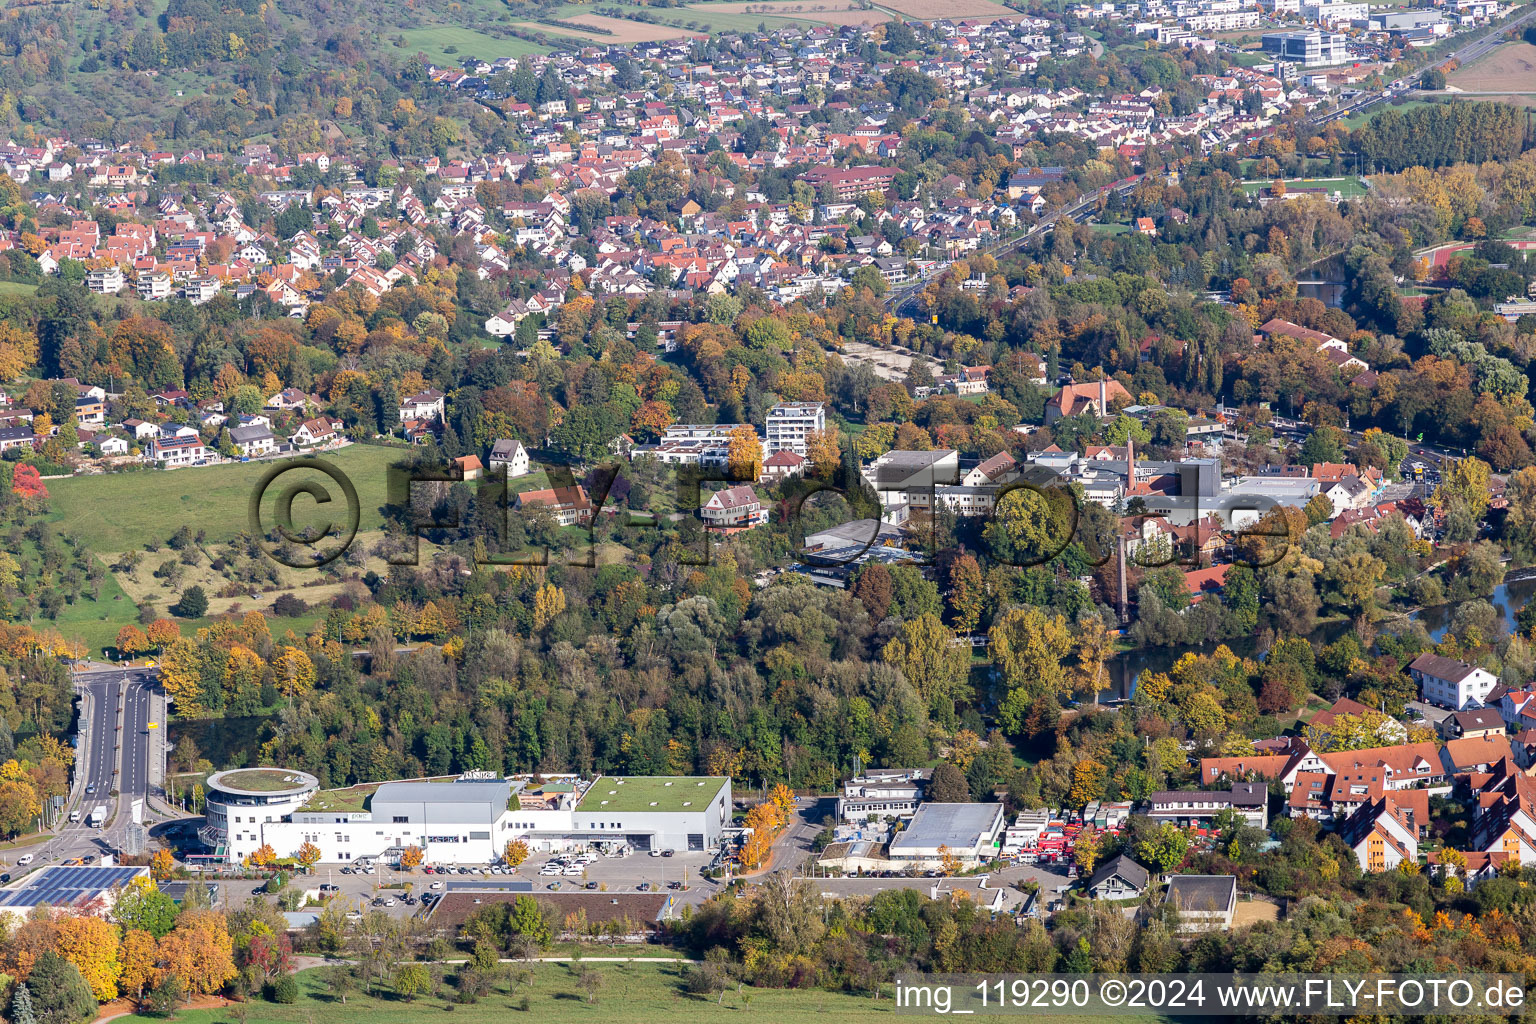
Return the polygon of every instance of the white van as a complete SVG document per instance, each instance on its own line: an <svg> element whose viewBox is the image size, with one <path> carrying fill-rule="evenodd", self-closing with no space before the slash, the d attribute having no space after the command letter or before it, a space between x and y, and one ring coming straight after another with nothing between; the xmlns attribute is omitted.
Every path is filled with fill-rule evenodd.
<svg viewBox="0 0 1536 1024"><path fill-rule="evenodd" d="M81 820L81 813L79 810L75 810L70 813L68 821L71 823L79 823Z"/></svg>

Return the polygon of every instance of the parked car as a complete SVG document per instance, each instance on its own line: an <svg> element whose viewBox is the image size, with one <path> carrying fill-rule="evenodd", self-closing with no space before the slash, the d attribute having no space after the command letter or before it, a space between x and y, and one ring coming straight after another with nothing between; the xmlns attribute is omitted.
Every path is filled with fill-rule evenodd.
<svg viewBox="0 0 1536 1024"><path fill-rule="evenodd" d="M599 887L599 883L595 881L590 881L586 883L585 888L589 890L597 890Z"/></svg>
<svg viewBox="0 0 1536 1024"><path fill-rule="evenodd" d="M383 902L383 906L388 907L392 907L396 905L396 900L392 898L386 898Z"/></svg>
<svg viewBox="0 0 1536 1024"><path fill-rule="evenodd" d="M662 851L662 856L665 858L670 858L674 856L674 851L670 849Z"/></svg>
<svg viewBox="0 0 1536 1024"><path fill-rule="evenodd" d="M435 881L430 884L430 888L434 890L441 890L445 888L445 884L441 881Z"/></svg>

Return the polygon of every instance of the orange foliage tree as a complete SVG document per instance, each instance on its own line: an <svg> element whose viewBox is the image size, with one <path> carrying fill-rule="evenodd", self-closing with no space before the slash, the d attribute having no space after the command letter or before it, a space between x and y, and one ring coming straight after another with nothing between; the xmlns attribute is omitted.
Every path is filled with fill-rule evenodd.
<svg viewBox="0 0 1536 1024"><path fill-rule="evenodd" d="M61 917L57 923L57 953L79 970L98 1002L109 1002L117 998L118 990L117 985L122 968L119 958L119 943L117 926L103 918L87 915Z"/></svg>
<svg viewBox="0 0 1536 1024"><path fill-rule="evenodd" d="M157 881L163 882L170 879L174 872L174 858L172 852L168 849L160 849L152 856L150 865L152 877Z"/></svg>

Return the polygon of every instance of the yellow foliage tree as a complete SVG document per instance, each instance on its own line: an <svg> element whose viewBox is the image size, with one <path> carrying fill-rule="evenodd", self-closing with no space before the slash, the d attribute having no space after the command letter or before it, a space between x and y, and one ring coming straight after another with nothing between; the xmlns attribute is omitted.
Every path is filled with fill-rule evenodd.
<svg viewBox="0 0 1536 1024"><path fill-rule="evenodd" d="M503 859L509 867L518 868L529 856L529 847L526 841L521 839L514 839L507 842L503 851Z"/></svg>
<svg viewBox="0 0 1536 1024"><path fill-rule="evenodd" d="M403 869L410 870L420 866L424 859L424 853L421 847L414 845L407 847L401 852L400 865Z"/></svg>
<svg viewBox="0 0 1536 1024"><path fill-rule="evenodd" d="M763 459L763 447L755 428L750 425L743 424L733 429L728 436L727 465L729 472L734 479L746 481L756 481L761 474Z"/></svg>
<svg viewBox="0 0 1536 1024"><path fill-rule="evenodd" d="M552 584L546 583L539 588L535 595L533 624L536 631L542 631L551 621L566 609L566 597L562 589Z"/></svg>
<svg viewBox="0 0 1536 1024"><path fill-rule="evenodd" d="M142 997L144 991L154 985L158 979L158 947L152 934L140 929L131 929L126 932L120 945L119 956L121 970L118 980L120 991L136 1000Z"/></svg>
<svg viewBox="0 0 1536 1024"><path fill-rule="evenodd" d="M168 849L160 849L155 852L151 859L151 874L154 879L161 882L169 880L173 876L175 867L173 853Z"/></svg>
<svg viewBox="0 0 1536 1024"><path fill-rule="evenodd" d="M174 702L179 716L185 718L196 717L201 711L201 659L197 644L190 639L180 638L169 645L164 651L160 660L160 679L162 686Z"/></svg>
<svg viewBox="0 0 1536 1024"><path fill-rule="evenodd" d="M271 844L263 844L248 855L246 859L249 865L260 868L267 867L275 863L277 856Z"/></svg>
<svg viewBox="0 0 1536 1024"><path fill-rule="evenodd" d="M89 986L97 1002L109 1002L117 998L118 991L117 984L123 969L119 960L119 944L117 927L106 919L92 915L64 916L56 922L58 954L76 967Z"/></svg>
<svg viewBox="0 0 1536 1024"><path fill-rule="evenodd" d="M303 651L293 646L284 646L272 662L274 682L279 692L290 698L302 698L312 690L316 679L316 671L310 657Z"/></svg>

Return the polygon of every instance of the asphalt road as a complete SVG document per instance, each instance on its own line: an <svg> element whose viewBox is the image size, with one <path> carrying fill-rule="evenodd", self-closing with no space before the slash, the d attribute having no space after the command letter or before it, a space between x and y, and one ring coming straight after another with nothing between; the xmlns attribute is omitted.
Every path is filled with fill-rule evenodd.
<svg viewBox="0 0 1536 1024"><path fill-rule="evenodd" d="M79 761L73 788L51 838L16 852L16 857L30 855L33 859L27 867L30 871L76 857L100 855L122 849L134 800L147 800L154 734L148 727L153 711L152 689L157 685L158 672L153 669L90 668L76 672L75 679L83 701L78 725L82 731ZM106 804L108 824L99 830L88 825L91 809ZM68 815L78 810L81 821L69 823Z"/></svg>

